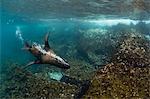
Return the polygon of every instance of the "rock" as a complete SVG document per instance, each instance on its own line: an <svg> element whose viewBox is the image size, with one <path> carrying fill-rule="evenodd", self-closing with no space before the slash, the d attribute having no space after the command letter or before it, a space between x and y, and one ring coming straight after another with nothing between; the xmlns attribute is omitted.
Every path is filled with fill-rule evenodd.
<svg viewBox="0 0 150 99"><path fill-rule="evenodd" d="M114 56L111 62L104 67L98 70L95 75L91 81L92 84L87 92L84 96L84 98L92 98L90 99L97 98L95 99L100 98L120 98L150 98L150 90L149 92L150 85L149 87L150 81L150 72L149 74L150 68L150 46L148 46L150 42L144 40L142 37L137 36L135 37L127 37L120 45L118 51Z"/></svg>

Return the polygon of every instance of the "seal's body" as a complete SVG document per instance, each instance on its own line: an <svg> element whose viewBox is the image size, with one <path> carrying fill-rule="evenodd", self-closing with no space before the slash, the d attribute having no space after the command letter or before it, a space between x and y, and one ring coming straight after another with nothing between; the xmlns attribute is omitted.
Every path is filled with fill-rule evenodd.
<svg viewBox="0 0 150 99"><path fill-rule="evenodd" d="M46 34L45 39L45 43L44 47L42 47L39 45L35 43L31 46L32 45L29 45L26 41L25 45L25 49L27 50L38 59L34 61L27 64L26 67L27 67L34 64L49 64L54 65L60 68L66 69L70 68L69 64L63 59L55 54L54 52L50 47L48 41L48 36L50 35Z"/></svg>

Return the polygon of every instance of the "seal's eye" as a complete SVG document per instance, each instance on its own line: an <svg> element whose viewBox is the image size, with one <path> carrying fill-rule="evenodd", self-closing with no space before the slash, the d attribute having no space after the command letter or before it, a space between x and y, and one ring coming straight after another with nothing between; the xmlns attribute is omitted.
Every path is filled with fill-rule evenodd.
<svg viewBox="0 0 150 99"><path fill-rule="evenodd" d="M54 59L58 62L62 62L57 58Z"/></svg>
<svg viewBox="0 0 150 99"><path fill-rule="evenodd" d="M43 54L46 56L46 53Z"/></svg>

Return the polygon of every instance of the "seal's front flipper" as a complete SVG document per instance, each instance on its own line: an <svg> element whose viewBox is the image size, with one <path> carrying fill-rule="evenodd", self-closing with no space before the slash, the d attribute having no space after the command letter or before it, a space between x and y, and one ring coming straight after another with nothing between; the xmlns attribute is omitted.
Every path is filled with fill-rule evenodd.
<svg viewBox="0 0 150 99"><path fill-rule="evenodd" d="M34 61L29 62L25 67L22 68L24 69L34 64L38 64L42 63L38 60Z"/></svg>
<svg viewBox="0 0 150 99"><path fill-rule="evenodd" d="M50 49L49 42L48 43L49 34L48 32L45 36L44 41L45 42L44 49L47 51Z"/></svg>

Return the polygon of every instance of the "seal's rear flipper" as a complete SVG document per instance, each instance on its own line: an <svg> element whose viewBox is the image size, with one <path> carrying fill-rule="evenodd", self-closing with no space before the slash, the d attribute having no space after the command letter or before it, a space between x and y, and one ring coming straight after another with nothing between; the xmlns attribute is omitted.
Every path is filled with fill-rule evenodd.
<svg viewBox="0 0 150 99"><path fill-rule="evenodd" d="M23 50L30 50L31 47L27 41L26 40L25 45L22 49Z"/></svg>
<svg viewBox="0 0 150 99"><path fill-rule="evenodd" d="M49 42L48 41L49 34L48 32L45 36L44 40L45 46L44 44L44 48L46 51L50 50Z"/></svg>
<svg viewBox="0 0 150 99"><path fill-rule="evenodd" d="M24 47L20 49L24 50L30 50L30 48Z"/></svg>
<svg viewBox="0 0 150 99"><path fill-rule="evenodd" d="M25 42L25 47L27 47L31 48L31 44L30 46L29 44L26 40Z"/></svg>
<svg viewBox="0 0 150 99"><path fill-rule="evenodd" d="M25 69L30 66L34 64L38 64L42 63L38 60L34 60L36 61L32 61L28 63L25 67L22 68Z"/></svg>

